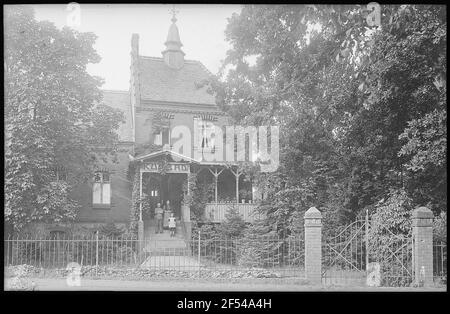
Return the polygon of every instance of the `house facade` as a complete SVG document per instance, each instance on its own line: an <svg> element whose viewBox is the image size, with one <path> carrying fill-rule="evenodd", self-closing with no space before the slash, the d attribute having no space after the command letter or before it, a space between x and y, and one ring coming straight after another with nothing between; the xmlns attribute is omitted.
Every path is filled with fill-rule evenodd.
<svg viewBox="0 0 450 314"><path fill-rule="evenodd" d="M151 220L153 210L157 203L166 204L168 200L172 210L181 221L190 222L191 212L187 201L194 181L208 190L208 199L202 220L219 223L224 220L226 211L232 206L238 209L246 221L251 221L255 218L253 214L257 197L251 182L246 179L240 170L237 161L237 152L236 135L225 127L231 125L229 117L216 105L215 98L208 90L207 82L211 74L200 61L186 60L175 19L173 18L161 57L153 57L141 56L139 52L139 35L133 34L131 40L130 91L117 91L105 90L103 100L106 105L122 110L126 119L119 129L120 144L116 162L103 164L93 175L93 181L74 190L74 197L83 205L77 216L77 223L85 225L94 225L109 222L125 225L129 225L135 214L141 222ZM138 203L137 214L133 204ZM248 152L247 159L252 159Z"/></svg>

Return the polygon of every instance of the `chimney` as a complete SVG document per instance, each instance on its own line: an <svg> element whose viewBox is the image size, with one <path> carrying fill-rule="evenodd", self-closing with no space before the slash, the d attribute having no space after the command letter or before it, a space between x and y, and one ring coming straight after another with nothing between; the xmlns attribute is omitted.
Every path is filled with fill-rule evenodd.
<svg viewBox="0 0 450 314"><path fill-rule="evenodd" d="M131 53L133 57L137 57L139 54L139 35L135 33L132 34L131 45L131 49L132 47Z"/></svg>

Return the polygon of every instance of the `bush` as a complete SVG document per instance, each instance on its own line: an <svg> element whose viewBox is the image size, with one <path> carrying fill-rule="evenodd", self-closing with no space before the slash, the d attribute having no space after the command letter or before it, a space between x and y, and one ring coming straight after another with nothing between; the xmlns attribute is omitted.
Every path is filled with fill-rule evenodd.
<svg viewBox="0 0 450 314"><path fill-rule="evenodd" d="M200 221L204 215L206 205L213 194L214 188L213 184L202 182L200 184L195 176L191 180L190 186L191 190L191 196L186 198L186 202L190 207L192 218L196 220Z"/></svg>
<svg viewBox="0 0 450 314"><path fill-rule="evenodd" d="M375 213L372 215L371 226L369 230L369 240L368 247L370 254L370 259L380 263L382 281L382 285L395 286L402 286L409 285L412 279L406 274L406 270L412 272L412 244L410 239L411 233L411 219L412 203L411 199L404 190L391 191L388 198L379 202L375 207Z"/></svg>
<svg viewBox="0 0 450 314"><path fill-rule="evenodd" d="M247 267L265 267L277 265L280 265L283 242L278 236L276 232L270 229L270 227L266 225L264 221L256 221L246 228L239 243L238 250L238 264Z"/></svg>
<svg viewBox="0 0 450 314"><path fill-rule="evenodd" d="M124 230L123 229L118 227L112 222L108 222L107 224L103 225L99 228L99 231L100 235L107 237L116 238L124 234Z"/></svg>
<svg viewBox="0 0 450 314"><path fill-rule="evenodd" d="M246 227L245 221L239 213L238 207L234 204L230 204L229 208L225 214L225 220L218 226L217 230L222 237L229 238L238 238L242 236Z"/></svg>
<svg viewBox="0 0 450 314"><path fill-rule="evenodd" d="M220 231L218 226L214 224L203 224L194 226L192 233L192 237L191 248L194 254L198 254L198 243L199 231L200 233L200 248L202 257L217 263L234 264L235 262L235 240L224 236L224 234Z"/></svg>
<svg viewBox="0 0 450 314"><path fill-rule="evenodd" d="M258 220L251 224L247 225L239 214L235 206L231 205L224 222L220 225L210 224L194 225L192 231L192 237L191 248L194 255L198 253L198 238L199 230L201 235L200 248L202 257L213 262L229 264L252 268L257 267L270 267L286 265L303 265L304 257L303 232L292 232L292 235L286 238L280 238L277 233L271 226L267 225L265 220Z"/></svg>
<svg viewBox="0 0 450 314"><path fill-rule="evenodd" d="M446 243L447 241L447 216L446 212L441 212L440 215L435 217L433 224L433 233L434 241L437 242L442 242Z"/></svg>

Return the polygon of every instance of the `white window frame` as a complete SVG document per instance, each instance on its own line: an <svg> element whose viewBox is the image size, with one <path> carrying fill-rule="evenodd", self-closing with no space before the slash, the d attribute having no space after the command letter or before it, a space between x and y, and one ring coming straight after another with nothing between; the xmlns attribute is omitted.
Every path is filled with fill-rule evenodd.
<svg viewBox="0 0 450 314"><path fill-rule="evenodd" d="M215 138L211 138L213 133L215 137L216 136L215 131L215 125L213 122L205 120L199 120L198 123L198 128L199 126L201 136L200 137L199 149L204 152L211 153L215 152ZM206 146L204 146L204 142L206 142Z"/></svg>
<svg viewBox="0 0 450 314"><path fill-rule="evenodd" d="M111 177L109 172L103 171L96 171L94 175L92 194L93 200L93 204L94 206L98 205L108 207L111 205ZM98 183L100 187L99 192L100 190L100 202L96 202L96 198L95 193L97 192L96 187ZM96 176L100 174L100 181L96 181ZM105 178L105 175L107 175L108 179Z"/></svg>

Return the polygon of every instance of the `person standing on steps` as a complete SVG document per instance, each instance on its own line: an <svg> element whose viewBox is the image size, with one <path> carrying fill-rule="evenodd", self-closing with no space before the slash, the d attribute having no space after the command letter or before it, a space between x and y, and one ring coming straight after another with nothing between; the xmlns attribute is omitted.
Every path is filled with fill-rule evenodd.
<svg viewBox="0 0 450 314"><path fill-rule="evenodd" d="M155 233L163 233L163 214L164 212L160 205L162 204L158 203L155 209L155 215L157 228Z"/></svg>
<svg viewBox="0 0 450 314"><path fill-rule="evenodd" d="M173 237L175 236L176 224L176 217L175 219L174 214L173 211L170 215L170 217L168 219L168 224L170 232L170 236Z"/></svg>
<svg viewBox="0 0 450 314"><path fill-rule="evenodd" d="M164 208L166 211L172 211L172 206L171 208L170 200L167 200L165 205Z"/></svg>
<svg viewBox="0 0 450 314"><path fill-rule="evenodd" d="M171 215L172 211L172 207L169 200L168 199L164 205L164 215L163 228L169 228L168 223L169 220L168 220Z"/></svg>

